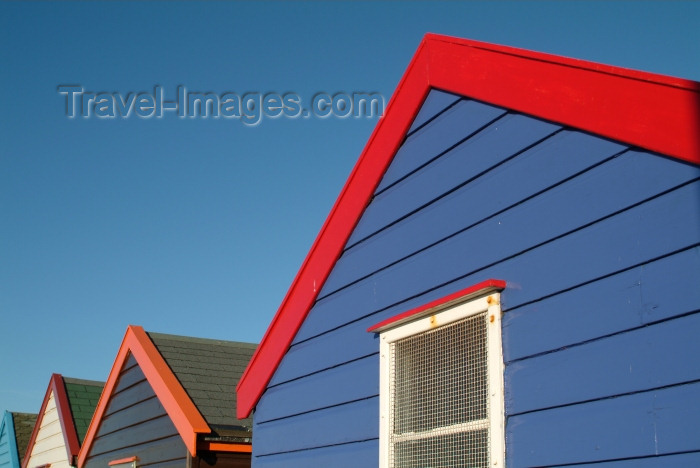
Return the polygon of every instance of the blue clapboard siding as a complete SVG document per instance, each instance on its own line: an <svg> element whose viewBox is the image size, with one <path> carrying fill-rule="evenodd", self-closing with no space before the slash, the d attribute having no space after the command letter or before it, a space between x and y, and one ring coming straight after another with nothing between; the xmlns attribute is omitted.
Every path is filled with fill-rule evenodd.
<svg viewBox="0 0 700 468"><path fill-rule="evenodd" d="M628 431L625 443L598 454L586 443L569 440L565 448L551 447L542 436L541 446L552 452L551 461L541 463L525 449L533 439L541 440L527 425L550 424L549 432L557 433L558 419L571 417L576 407L581 419L604 403L643 420L648 411L639 395L675 396L678 406L700 407L686 383L700 380L700 368L672 357L678 353L697 354L698 347L686 338L700 333L700 259L700 170L696 167L587 134L465 99L455 102L445 96L426 99L431 106L400 148L319 296L259 402L254 415L253 466L300 466L322 452L325 466L377 466L378 338L365 329L384 319L489 278L505 279L509 285L502 295L507 402L507 459L510 467L669 456L682 444L661 444L658 452L649 452L639 435ZM357 465L347 448L372 443L374 454ZM700 440L693 447L681 450L700 453ZM435 103L442 99L445 111L437 111Z"/></svg>
<svg viewBox="0 0 700 468"><path fill-rule="evenodd" d="M696 247L585 285L515 309L509 309L503 318L503 336L508 345L504 351L506 362L545 352L674 316L682 315L695 310L700 302L700 286L697 275L668 275L674 271L700 271L700 248ZM445 295L447 286L347 325L294 345L284 357L284 362L270 383L274 386L333 366L340 362L347 362L378 352L378 339L373 333L358 334L356 328L364 330L386 318ZM667 299L673 287L673 300ZM531 336L539 336L536 341Z"/></svg>
<svg viewBox="0 0 700 468"><path fill-rule="evenodd" d="M338 401L352 401L377 396L378 380L378 375L375 371L379 366L378 356L374 354L339 366L322 373L308 376L308 378L295 380L268 389L266 393L267 404L261 406L256 416L266 421L336 405ZM320 386L324 387L324 392L319 394L313 390Z"/></svg>
<svg viewBox="0 0 700 468"><path fill-rule="evenodd" d="M445 109L460 100L459 96L447 92L435 90L433 92L429 93L421 108L408 131L408 135L409 135L424 125L430 120L434 118Z"/></svg>
<svg viewBox="0 0 700 468"><path fill-rule="evenodd" d="M19 468L19 462L16 445L13 425L12 414L6 411L0 421L0 468Z"/></svg>
<svg viewBox="0 0 700 468"><path fill-rule="evenodd" d="M690 315L672 319L653 326L646 326L544 355L518 361L507 366L505 378L508 382L506 412L512 415L558 406L598 399L612 395L619 395L696 380L700 374L700 359L690 358L700 356L700 340L697 335L700 325L700 311Z"/></svg>
<svg viewBox="0 0 700 468"><path fill-rule="evenodd" d="M695 247L643 265L546 299L508 310L503 319L503 336L508 345L504 352L504 360L508 362L559 349L574 343L578 343L696 311L700 302L700 248ZM669 274L673 272L687 272L683 274ZM536 341L531 336L539 336Z"/></svg>
<svg viewBox="0 0 700 468"><path fill-rule="evenodd" d="M303 325L297 337L300 341L358 318L357 311L374 312L459 278L475 277L469 284L479 283L479 278L496 276L522 286L507 292L507 307L513 307L522 302L537 300L557 292L674 251L686 248L696 243L700 234L700 209L687 201L700 200L700 183L696 182L570 233L573 228L568 222L580 215L599 207L583 198L574 206L562 211L561 198L549 197L560 209L556 214L543 208L553 209L552 205L538 203L542 196L519 205L509 212L493 218L414 255L398 263L319 301ZM630 242L630 236L638 237L639 233L656 233L655 237Z"/></svg>
<svg viewBox="0 0 700 468"><path fill-rule="evenodd" d="M693 176L682 166L662 179L655 173L665 166L665 160L649 154L627 151L607 164L591 167L621 151L619 146L604 143L598 152L584 151L577 155L581 139L588 137L580 133L562 132L553 137L547 144L548 151L533 151L504 165L494 174L475 181L448 197L435 201L423 215L406 219L403 223L395 225L371 239L348 250L324 287L324 294L376 271L440 240L441 236L452 235L476 224L495 213L501 213L500 221L518 214L522 217L530 217L545 229L553 230L546 235L554 236L613 213L643 199L674 187ZM490 197L482 195L495 180L501 181L511 189L506 194ZM562 199L587 200L576 211L562 210ZM577 164L555 164L561 154L568 154ZM617 189L620 179L629 180L624 190ZM582 171L587 172L562 183L562 177L568 178ZM534 238L542 240L540 232L528 233ZM515 240L522 246L527 241L519 237ZM593 190L597 185L609 187L605 190ZM516 206L524 200L528 200L526 206ZM556 219L551 219L553 210L558 213ZM406 233L415 231L416 235L407 237ZM419 185L409 188L414 192Z"/></svg>
<svg viewBox="0 0 700 468"><path fill-rule="evenodd" d="M406 177L389 190L377 195L365 211L355 231L373 233L402 218L471 180L493 170L523 149L553 134L559 127L518 115L508 115L484 127L478 134L454 148L425 168ZM558 138L553 137L553 145L559 143L566 146L569 150L579 147L568 133ZM537 155L552 158L556 148L547 148L554 151L532 151ZM619 151L621 147L607 143L613 152ZM329 292L333 290L330 284L325 290ZM597 157L599 152L594 152L593 158ZM502 138L505 133L509 138ZM479 154L478 158L470 157ZM529 159L525 157L518 161Z"/></svg>
<svg viewBox="0 0 700 468"><path fill-rule="evenodd" d="M579 463L684 452L698 451L699 437L695 426L700 416L700 382L591 402L548 411L542 411L508 418L507 467L534 466L548 466L569 463Z"/></svg>
<svg viewBox="0 0 700 468"><path fill-rule="evenodd" d="M255 438L254 443L255 456L265 455L317 447L327 447L336 445L378 438L378 424L371 423L374 416L378 414L378 397L374 397L302 414L292 418L271 421L255 427L253 433Z"/></svg>
<svg viewBox="0 0 700 468"><path fill-rule="evenodd" d="M697 468L700 464L700 452L687 453L664 456L654 456L642 458L636 458L624 460L618 460L607 462L588 464L577 464L575 468ZM556 466L552 468L560 468Z"/></svg>
<svg viewBox="0 0 700 468"><path fill-rule="evenodd" d="M377 439L352 443L282 454L264 456L256 459L255 467L274 468L307 468L314 467L323 468L327 467L340 468L355 468L372 466L376 464L378 449Z"/></svg>
<svg viewBox="0 0 700 468"><path fill-rule="evenodd" d="M110 461L133 456L139 456L139 466L151 466L163 468L171 466L185 467L187 463L187 450L184 443L134 358L131 356L124 365L118 383L103 415L97 432L85 463L86 468L107 466Z"/></svg>
<svg viewBox="0 0 700 468"><path fill-rule="evenodd" d="M413 172L478 131L504 115L506 110L470 100L462 100L448 109L437 117L431 124L424 127L407 138L380 183L376 193L380 193L399 180ZM362 230L356 230L351 237L350 244L354 243L351 238L357 236L362 236Z"/></svg>

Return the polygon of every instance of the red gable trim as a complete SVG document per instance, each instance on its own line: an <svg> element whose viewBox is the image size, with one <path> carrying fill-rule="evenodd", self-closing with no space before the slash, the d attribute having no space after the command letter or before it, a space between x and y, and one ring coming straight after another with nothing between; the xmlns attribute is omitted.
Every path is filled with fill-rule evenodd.
<svg viewBox="0 0 700 468"><path fill-rule="evenodd" d="M248 417L301 325L329 274L345 243L371 196L381 176L388 166L415 114L417 106L416 101L422 102L429 90L426 72L426 55L420 53L426 46L425 42L420 46L387 109L385 117L380 120L307 256L273 320L237 386L237 416L242 419Z"/></svg>
<svg viewBox="0 0 700 468"><path fill-rule="evenodd" d="M54 396L67 451L68 461L71 465L74 461L74 457L78 455L80 447L73 417L66 391L65 383L62 376L58 374L53 374L51 381L54 392Z"/></svg>
<svg viewBox="0 0 700 468"><path fill-rule="evenodd" d="M22 465L22 468L26 468L29 462L45 413L51 395L53 395L62 432L67 455L67 460L69 464L73 462L73 458L78 454L80 447L78 440L77 433L74 423L64 384L63 377L59 374L54 373L51 377L43 402L29 441Z"/></svg>
<svg viewBox="0 0 700 468"><path fill-rule="evenodd" d="M426 41L434 42L429 59L429 77L432 87L438 88L563 124L690 162L700 164L700 83L681 79L518 49L432 35L428 35Z"/></svg>
<svg viewBox="0 0 700 468"><path fill-rule="evenodd" d="M83 467L90 451L106 409L117 384L120 373L130 354L134 357L145 376L179 433L192 456L196 456L197 442L197 435L201 433L212 433L210 428L155 346L142 327L130 325L123 340L99 401L94 415L91 421L82 447L78 456L78 467Z"/></svg>
<svg viewBox="0 0 700 468"><path fill-rule="evenodd" d="M451 294L415 308L399 314L370 327L367 331L377 333L382 332L385 330L419 318L429 312L433 313L456 303L461 302L496 291L500 291L506 288L506 282L502 280L489 279Z"/></svg>
<svg viewBox="0 0 700 468"><path fill-rule="evenodd" d="M139 460L140 459L136 456L130 456L132 457L128 457L115 460L109 462L107 466L112 466L121 464L132 463Z"/></svg>
<svg viewBox="0 0 700 468"><path fill-rule="evenodd" d="M255 406L305 318L378 184L430 89L437 88L584 130L700 165L700 83L474 41L429 34L424 38L366 146L237 387L237 414L239 418L247 417Z"/></svg>

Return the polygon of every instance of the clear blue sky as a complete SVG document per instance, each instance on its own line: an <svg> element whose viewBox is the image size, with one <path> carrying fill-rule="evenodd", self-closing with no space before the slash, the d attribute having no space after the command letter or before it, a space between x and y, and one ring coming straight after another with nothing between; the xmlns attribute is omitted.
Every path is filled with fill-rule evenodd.
<svg viewBox="0 0 700 468"><path fill-rule="evenodd" d="M287 3L231 2L0 3L0 410L38 412L51 373L97 380L106 380L127 324L141 324L146 330L202 337L257 342L261 338L376 123L376 119L266 119L253 128L231 119L180 119L169 113L161 119L68 119L58 85L79 84L88 91L122 93L150 91L159 84L170 100L179 84L200 92L294 92L307 100L317 92L372 91L390 97L425 32L432 32L486 41L692 79L700 81L700 2L647 2Z"/></svg>

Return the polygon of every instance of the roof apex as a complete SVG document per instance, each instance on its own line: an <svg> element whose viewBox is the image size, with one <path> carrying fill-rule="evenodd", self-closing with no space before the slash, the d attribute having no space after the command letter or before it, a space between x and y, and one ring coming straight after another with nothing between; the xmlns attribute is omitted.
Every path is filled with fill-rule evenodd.
<svg viewBox="0 0 700 468"><path fill-rule="evenodd" d="M22 463L22 468L26 468L32 453L32 450L37 438L46 409L51 397L53 396L61 427L67 459L70 464L73 457L78 454L80 446L66 390L64 379L61 374L54 373L51 377L26 450L25 456Z"/></svg>
<svg viewBox="0 0 700 468"><path fill-rule="evenodd" d="M239 419L248 416L257 403L313 304L342 250L430 89L442 90L569 126L696 164L700 162L700 83L682 79L476 41L428 33L423 39L378 123L250 362L237 387Z"/></svg>
<svg viewBox="0 0 700 468"><path fill-rule="evenodd" d="M98 430L100 422L118 382L120 373L129 356L133 355L164 408L174 424L188 449L192 455L196 455L197 435L201 433L211 433L210 428L169 367L156 347L142 327L133 325L129 325L108 378L89 426L82 446L78 455L78 466L83 467L89 453Z"/></svg>

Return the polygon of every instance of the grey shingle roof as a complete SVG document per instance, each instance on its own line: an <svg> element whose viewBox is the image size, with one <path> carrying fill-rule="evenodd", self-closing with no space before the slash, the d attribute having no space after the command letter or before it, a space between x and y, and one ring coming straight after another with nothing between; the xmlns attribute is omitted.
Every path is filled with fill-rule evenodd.
<svg viewBox="0 0 700 468"><path fill-rule="evenodd" d="M223 435L231 430L244 428L250 432L253 421L249 418L242 420L236 419L236 396L235 387L248 364L257 346L257 344L187 337L148 332L149 336L191 399L214 432Z"/></svg>
<svg viewBox="0 0 700 468"><path fill-rule="evenodd" d="M97 405L105 383L97 381L86 380L64 377L64 382L72 416L80 445L84 438Z"/></svg>
<svg viewBox="0 0 700 468"><path fill-rule="evenodd" d="M20 463L23 461L28 444L35 424L38 416L37 414L21 413L13 412L12 415L16 441Z"/></svg>

